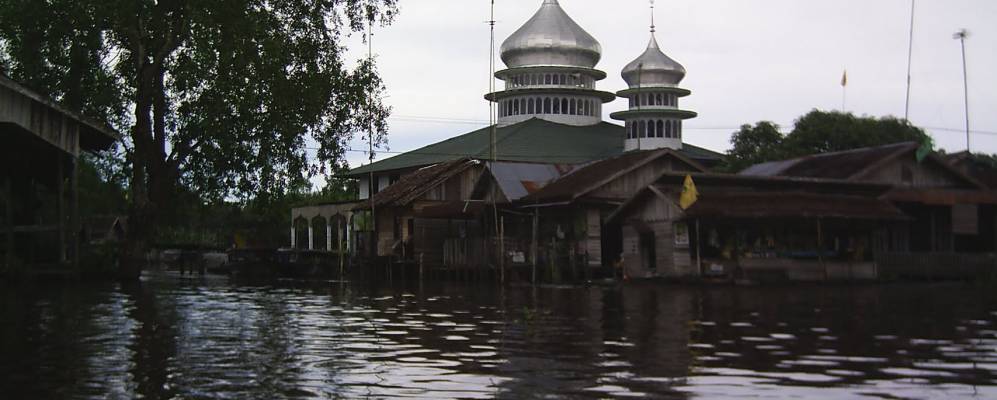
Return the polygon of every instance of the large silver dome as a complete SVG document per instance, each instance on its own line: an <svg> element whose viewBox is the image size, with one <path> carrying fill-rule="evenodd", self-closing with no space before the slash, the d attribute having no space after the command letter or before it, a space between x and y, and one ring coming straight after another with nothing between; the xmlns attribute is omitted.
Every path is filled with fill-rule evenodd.
<svg viewBox="0 0 997 400"><path fill-rule="evenodd" d="M533 66L571 66L589 68L594 68L601 58L601 44L577 24L560 6L557 0L545 0L535 15L504 42L501 48L501 59L510 68Z"/></svg>
<svg viewBox="0 0 997 400"><path fill-rule="evenodd" d="M686 73L685 68L680 64L666 55L661 51L653 33L647 50L639 57L624 68L622 74L623 78L631 88L642 86L667 86L680 84Z"/></svg>

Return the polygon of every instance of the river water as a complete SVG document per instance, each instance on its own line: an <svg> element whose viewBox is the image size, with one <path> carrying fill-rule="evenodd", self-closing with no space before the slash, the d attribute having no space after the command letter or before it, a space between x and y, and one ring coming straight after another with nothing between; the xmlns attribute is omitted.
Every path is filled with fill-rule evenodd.
<svg viewBox="0 0 997 400"><path fill-rule="evenodd" d="M182 278L169 274L147 275L136 285L78 285L0 286L0 399L212 398L253 399L310 398L513 398L997 398L997 295L981 287L958 284L923 284L868 286L708 288L646 284L600 287L497 288L490 286L437 285L376 287L349 284L284 282L268 286L235 285L224 278Z"/></svg>

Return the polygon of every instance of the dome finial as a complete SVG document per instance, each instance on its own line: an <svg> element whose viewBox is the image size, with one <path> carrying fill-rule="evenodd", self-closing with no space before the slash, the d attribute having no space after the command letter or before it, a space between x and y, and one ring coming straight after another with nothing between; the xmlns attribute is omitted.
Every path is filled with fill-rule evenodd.
<svg viewBox="0 0 997 400"><path fill-rule="evenodd" d="M650 31L652 33L656 32L655 22L654 15L655 17L654 10L654 6L655 0L650 0L651 21Z"/></svg>

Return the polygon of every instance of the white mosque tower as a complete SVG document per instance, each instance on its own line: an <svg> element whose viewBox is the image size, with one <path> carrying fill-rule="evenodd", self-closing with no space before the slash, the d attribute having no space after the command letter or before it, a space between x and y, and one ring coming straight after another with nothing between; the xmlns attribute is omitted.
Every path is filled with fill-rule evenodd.
<svg viewBox="0 0 997 400"><path fill-rule="evenodd" d="M627 130L624 151L656 149L663 148L682 149L682 121L696 117L698 113L679 109L679 98L690 95L691 91L678 87L687 72L682 65L665 55L661 50L655 37L655 27L653 19L653 0L652 13L651 39L645 52L622 70L622 77L630 87L616 94L629 100L629 109L611 114L611 118L624 121Z"/></svg>
<svg viewBox="0 0 997 400"><path fill-rule="evenodd" d="M602 122L602 105L617 98L612 93L596 90L596 82L606 78L606 73L595 69L601 57L601 44L567 15L556 0L544 0L540 8L533 17L507 39L501 47L501 58L508 68L495 73L495 77L505 82L505 89L485 95L486 100L498 102L498 126L506 126L533 118L538 118L558 123L577 126L595 125Z"/></svg>

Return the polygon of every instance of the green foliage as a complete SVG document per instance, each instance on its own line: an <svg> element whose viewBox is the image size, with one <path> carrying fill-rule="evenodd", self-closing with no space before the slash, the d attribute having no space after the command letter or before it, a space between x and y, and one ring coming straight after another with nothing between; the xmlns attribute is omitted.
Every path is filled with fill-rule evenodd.
<svg viewBox="0 0 997 400"><path fill-rule="evenodd" d="M128 209L126 176L115 170L113 154L82 154L79 160L79 202L81 215L85 217L103 215L125 215Z"/></svg>
<svg viewBox="0 0 997 400"><path fill-rule="evenodd" d="M792 131L784 137L779 131L779 127L767 121L760 122L753 126L745 125L733 135L731 141L733 148L729 151L725 169L730 172L736 172L758 163L798 157L809 155L903 142L915 142L934 146L931 137L920 128L893 117L876 118L872 117L857 117L851 113L829 112L814 110L797 120Z"/></svg>
<svg viewBox="0 0 997 400"><path fill-rule="evenodd" d="M731 172L736 172L755 164L781 158L780 150L784 137L779 131L778 125L767 121L762 121L753 126L745 124L731 137L732 148L728 153L724 170Z"/></svg>
<svg viewBox="0 0 997 400"><path fill-rule="evenodd" d="M234 198L261 198L264 203L278 201L288 193L304 192L310 187L309 178L342 168L346 144L355 132L374 128L374 142L383 142L389 110L381 101L385 88L372 59L361 59L352 66L343 58L345 37L364 31L368 23L389 24L397 13L396 0L219 0L206 2L147 0L10 0L0 2L0 68L6 74L86 115L101 119L127 135L118 154L128 166L117 170L128 173L130 216L146 224L132 224L132 235L151 238L151 225L183 210L169 211L175 205L185 206L187 195L212 205ZM316 157L309 157L309 147L317 147Z"/></svg>

